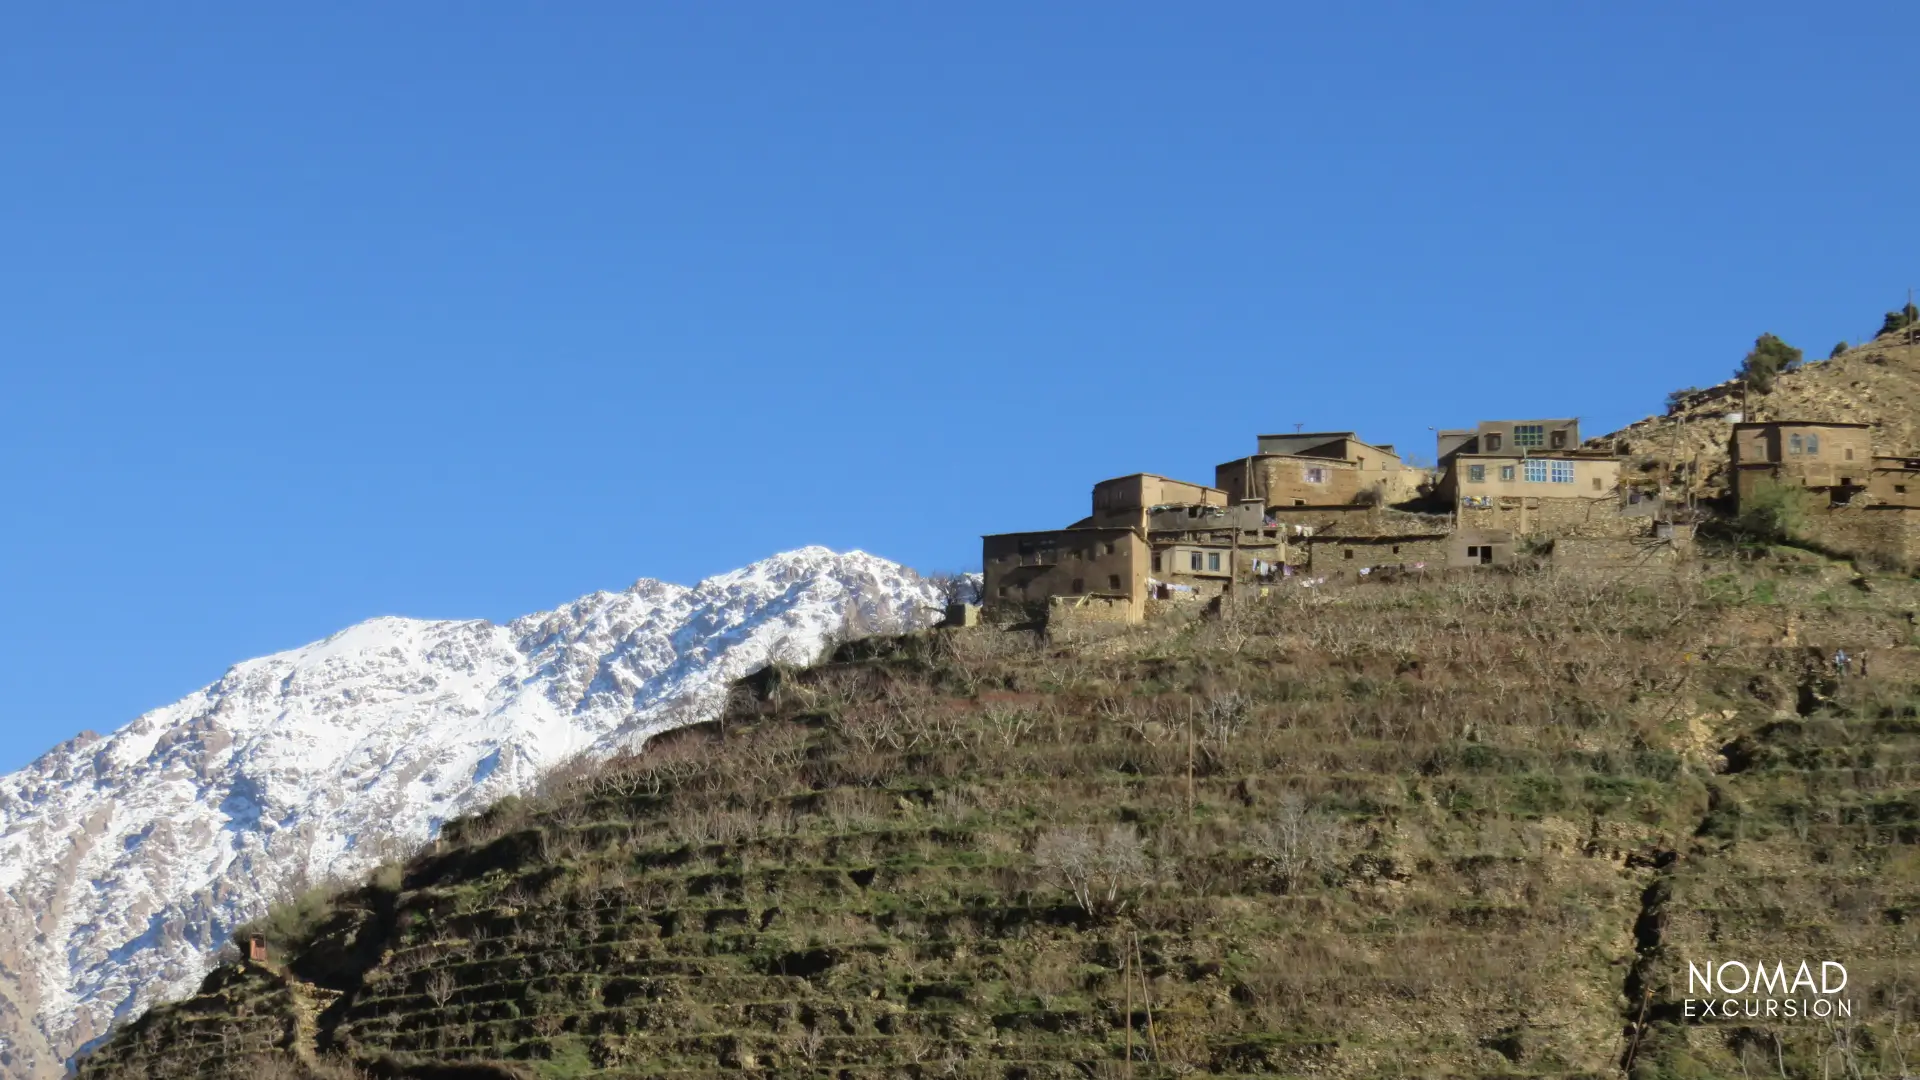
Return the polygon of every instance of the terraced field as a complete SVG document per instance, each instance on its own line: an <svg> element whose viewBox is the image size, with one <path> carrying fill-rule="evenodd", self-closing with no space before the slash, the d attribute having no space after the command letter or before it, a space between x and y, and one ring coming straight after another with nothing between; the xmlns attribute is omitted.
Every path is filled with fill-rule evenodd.
<svg viewBox="0 0 1920 1080"><path fill-rule="evenodd" d="M817 669L770 671L738 688L725 720L658 739L639 756L558 774L539 796L451 824L439 846L352 889L302 898L265 921L272 960L222 967L199 996L130 1024L84 1062L82 1077L323 1076L357 1070L442 1080L500 1077L989 1077L1002 1080L1120 1076L1888 1076L1918 1064L1914 911L1920 888L1920 667L1915 664L1914 585L1786 551L1769 559L1607 579L1554 573L1494 574L1281 596L1225 613L1076 643L998 627L857 642ZM1770 955L1843 959L1858 1012L1845 1022L1702 1023L1684 1016L1688 961ZM1838 678L1822 660L1838 644L1871 656L1870 674Z"/></svg>

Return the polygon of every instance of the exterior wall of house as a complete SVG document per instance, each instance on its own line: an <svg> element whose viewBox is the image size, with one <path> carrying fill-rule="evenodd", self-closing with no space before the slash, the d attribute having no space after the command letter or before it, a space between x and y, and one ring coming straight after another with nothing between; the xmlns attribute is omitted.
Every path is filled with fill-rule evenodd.
<svg viewBox="0 0 1920 1080"><path fill-rule="evenodd" d="M1884 505L1911 507L1920 507L1920 459L1889 457L1877 457L1867 488L1872 502Z"/></svg>
<svg viewBox="0 0 1920 1080"><path fill-rule="evenodd" d="M1358 575L1359 570L1390 566L1411 567L1420 562L1427 569L1436 570L1446 565L1449 535L1442 533L1395 536L1355 536L1317 535L1304 541L1309 554L1308 564L1310 574Z"/></svg>
<svg viewBox="0 0 1920 1080"><path fill-rule="evenodd" d="M1196 505L1227 506L1227 493L1219 489L1150 474L1141 473L1105 480L1095 484L1092 491L1092 523L1096 526L1126 526L1145 527L1149 508L1164 505Z"/></svg>
<svg viewBox="0 0 1920 1080"><path fill-rule="evenodd" d="M1362 491L1372 486L1363 482L1363 475L1352 463L1336 459L1286 455L1257 455L1216 466L1216 485L1226 491L1231 501L1258 500L1268 507L1317 506L1345 505L1354 503Z"/></svg>
<svg viewBox="0 0 1920 1080"><path fill-rule="evenodd" d="M984 601L989 604L1038 602L1057 596L1117 596L1126 599L1137 616L1146 594L1148 551L1144 539L1131 529L1091 528L983 536Z"/></svg>
<svg viewBox="0 0 1920 1080"><path fill-rule="evenodd" d="M1866 425L1768 421L1735 424L1728 451L1734 473L1736 502L1751 497L1754 490L1764 481L1814 488L1853 487L1869 488L1874 469L1870 430Z"/></svg>
<svg viewBox="0 0 1920 1080"><path fill-rule="evenodd" d="M1507 565L1512 562L1517 549L1516 540L1512 533L1504 530L1460 529L1449 535L1446 560L1449 567L1496 566Z"/></svg>
<svg viewBox="0 0 1920 1080"><path fill-rule="evenodd" d="M1581 498L1617 498L1620 468L1619 459L1602 457L1540 456L1523 459L1490 455L1461 453L1449 460L1440 487L1441 495L1451 501L1490 497Z"/></svg>
<svg viewBox="0 0 1920 1080"><path fill-rule="evenodd" d="M1580 444L1578 420L1572 418L1480 421L1473 430L1456 429L1438 431L1436 443L1437 459L1443 467L1454 454L1513 457L1540 456L1577 449Z"/></svg>

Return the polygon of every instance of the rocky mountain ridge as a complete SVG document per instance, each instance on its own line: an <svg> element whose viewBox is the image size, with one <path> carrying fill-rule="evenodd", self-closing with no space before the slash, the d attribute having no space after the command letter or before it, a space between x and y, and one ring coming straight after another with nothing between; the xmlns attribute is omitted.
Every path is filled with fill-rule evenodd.
<svg viewBox="0 0 1920 1080"><path fill-rule="evenodd" d="M434 835L442 821L532 787L544 771L576 754L604 756L660 730L716 713L732 681L771 662L806 663L842 636L925 627L938 613L939 590L909 569L861 552L840 554L818 547L788 552L689 587L643 579L621 593L602 592L507 623L376 618L304 647L238 664L212 685L104 736L82 734L0 781L0 1074L23 1079L58 1075L67 1056L155 1000L191 992L234 927L300 884L353 875Z"/></svg>

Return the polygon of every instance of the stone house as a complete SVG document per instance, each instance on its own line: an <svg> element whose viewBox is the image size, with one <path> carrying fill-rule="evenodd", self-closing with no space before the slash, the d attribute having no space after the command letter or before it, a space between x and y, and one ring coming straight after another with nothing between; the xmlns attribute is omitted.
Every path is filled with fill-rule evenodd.
<svg viewBox="0 0 1920 1080"><path fill-rule="evenodd" d="M1055 597L1102 597L1126 602L1129 622L1138 620L1147 590L1149 552L1142 532L1129 527L1082 527L1058 530L987 535L983 537L983 600L990 604L1022 604L1046 601Z"/></svg>
<svg viewBox="0 0 1920 1080"><path fill-rule="evenodd" d="M1872 454L1871 431L1867 424L1777 420L1734 423L1729 448L1736 503L1749 498L1762 483L1771 482L1828 492L1834 502L1847 502L1855 491L1867 489L1877 463ZM1889 479L1885 485L1889 490L1899 482Z"/></svg>
<svg viewBox="0 0 1920 1080"><path fill-rule="evenodd" d="M1092 515L1077 525L1147 527L1149 514L1155 507L1226 506L1229 500L1226 491L1147 473L1136 473L1097 482L1092 489Z"/></svg>
<svg viewBox="0 0 1920 1080"><path fill-rule="evenodd" d="M1920 458L1896 456L1876 456L1872 473L1868 481L1867 492L1871 502L1879 505L1920 508Z"/></svg>
<svg viewBox="0 0 1920 1080"><path fill-rule="evenodd" d="M1436 460L1442 468L1454 454L1518 457L1578 449L1580 443L1578 418L1557 419L1480 421L1473 429L1442 430L1437 433Z"/></svg>
<svg viewBox="0 0 1920 1080"><path fill-rule="evenodd" d="M1216 466L1215 486L1227 492L1231 502L1259 501L1270 507L1331 506L1366 502L1393 503L1412 498L1426 474L1405 464L1391 445L1369 444L1350 431L1257 436L1256 454Z"/></svg>
<svg viewBox="0 0 1920 1080"><path fill-rule="evenodd" d="M1617 499L1620 485L1620 460L1612 455L1596 452L1568 451L1558 453L1523 457L1457 452L1447 460L1437 491L1448 502L1505 497Z"/></svg>

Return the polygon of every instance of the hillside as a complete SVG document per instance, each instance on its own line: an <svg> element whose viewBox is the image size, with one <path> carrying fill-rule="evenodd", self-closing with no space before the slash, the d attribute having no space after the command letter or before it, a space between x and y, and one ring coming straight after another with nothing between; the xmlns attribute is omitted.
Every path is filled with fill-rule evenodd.
<svg viewBox="0 0 1920 1080"><path fill-rule="evenodd" d="M1881 336L1830 359L1811 361L1778 377L1770 393L1749 395L1745 400L1746 419L1798 419L1871 424L1877 453L1920 452L1920 348L1910 347L1904 331ZM1675 483L1690 479L1696 494L1708 495L1724 490L1731 415L1744 407L1739 384L1733 379L1685 394L1672 410L1588 441L1588 445L1609 448L1625 443L1634 468L1649 474L1667 466L1675 468Z"/></svg>
<svg viewBox="0 0 1920 1080"><path fill-rule="evenodd" d="M810 660L847 631L903 631L927 625L938 609L936 589L907 568L868 555L809 547L689 587L649 580L506 623L378 618L306 647L239 664L212 685L102 737L83 735L0 781L0 1073L18 1079L59 1076L63 1060L118 1017L136 1016L151 1002L190 993L235 925L262 912L278 890L342 874L360 875L389 854L415 849L449 818L529 788L542 773L576 753L605 756L670 725L714 716L731 681L769 662Z"/></svg>
<svg viewBox="0 0 1920 1080"><path fill-rule="evenodd" d="M994 627L870 640L811 670L774 669L736 690L724 720L656 738L642 754L552 777L537 794L449 824L439 845L343 894L306 896L262 922L269 960L222 965L194 996L129 1024L82 1064L81 1078L335 1075L350 1067L433 1080L533 1077L951 1077L1617 1075L1631 1051L1635 1077L1898 1075L1920 1060L1920 685L1913 580L1866 577L1801 553L1706 566L1625 579L1506 572L1280 595L1212 619L1155 625L1077 644ZM1688 963L1739 958L1844 962L1857 1014L1847 1022L1693 1022L1683 1016ZM1839 645L1871 656L1870 673L1838 678L1821 659Z"/></svg>

